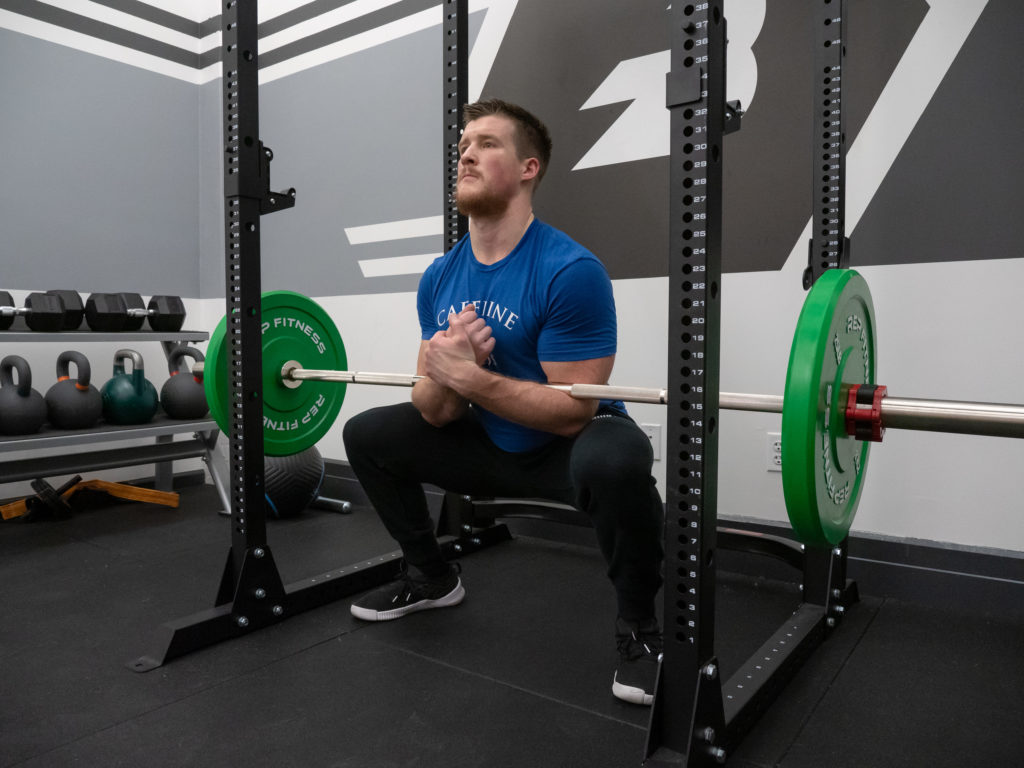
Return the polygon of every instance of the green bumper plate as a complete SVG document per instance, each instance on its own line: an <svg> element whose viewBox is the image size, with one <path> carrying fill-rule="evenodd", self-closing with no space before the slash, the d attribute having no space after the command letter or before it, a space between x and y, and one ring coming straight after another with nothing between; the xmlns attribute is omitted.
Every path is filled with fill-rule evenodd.
<svg viewBox="0 0 1024 768"><path fill-rule="evenodd" d="M308 369L347 370L347 360L341 336L328 314L311 299L291 291L271 291L263 294L261 302L262 344L264 453L275 457L298 453L316 444L331 428L342 406L346 388L345 383L305 381L293 388L286 386L280 375L285 362L293 361ZM204 377L204 384L211 414L225 434L229 434L230 390L227 372L228 351L226 347L227 317L221 319L209 342Z"/></svg>
<svg viewBox="0 0 1024 768"><path fill-rule="evenodd" d="M806 298L794 336L786 381L782 421L782 471L785 502L793 530L801 541L813 545L838 544L847 536L858 505L871 444L847 435L845 427L845 404L850 385L875 383L876 365L874 310L867 282L854 270L828 270L818 279Z"/></svg>

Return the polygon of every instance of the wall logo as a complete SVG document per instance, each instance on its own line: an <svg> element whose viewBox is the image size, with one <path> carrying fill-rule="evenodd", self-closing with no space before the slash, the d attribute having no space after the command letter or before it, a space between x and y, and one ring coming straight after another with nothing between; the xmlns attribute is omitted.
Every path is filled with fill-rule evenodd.
<svg viewBox="0 0 1024 768"><path fill-rule="evenodd" d="M664 102L664 79L669 63L665 2L602 4L520 0L483 92L521 102L547 121L555 139L555 157L538 195L538 213L585 244L604 261L614 279L666 275L669 127ZM878 1L853 4L847 15L847 234L853 239L852 264L963 259L943 247L896 251L873 247L862 251L858 244L882 242L895 226L907 240L906 228L922 215L893 219L892 179L913 178L963 151L953 133L934 130L946 100L975 96L965 83L1001 79L1007 71L999 56L1012 58L1013 43L1007 38L1007 50L991 49L988 61L960 55L973 40L999 38L997 16L1021 16L1008 0L921 0L895 4ZM805 260L810 216L813 30L804 3L760 0L731 0L724 5L729 28L728 99L740 99L746 111L742 130L726 138L723 268L727 271L779 270L789 257ZM942 184L923 192L913 204L937 210L936 218L924 217L919 234L932 242L945 224ZM913 144L918 156L904 151Z"/></svg>

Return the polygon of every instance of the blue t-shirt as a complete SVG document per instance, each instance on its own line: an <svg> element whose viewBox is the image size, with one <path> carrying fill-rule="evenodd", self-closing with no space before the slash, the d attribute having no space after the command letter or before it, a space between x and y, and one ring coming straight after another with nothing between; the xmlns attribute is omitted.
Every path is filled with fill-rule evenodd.
<svg viewBox="0 0 1024 768"><path fill-rule="evenodd" d="M428 340L438 331L447 328L449 313L457 313L471 303L491 328L496 344L485 367L504 376L547 383L540 361L567 362L610 356L616 352L617 332L615 308L610 279L603 265L594 255L560 231L535 219L513 251L491 266L476 260L468 235L428 267L419 284L417 304L423 340ZM521 452L537 448L553 438L553 434L518 425L474 405L490 438L504 451ZM622 404L617 401L610 405L624 412Z"/></svg>

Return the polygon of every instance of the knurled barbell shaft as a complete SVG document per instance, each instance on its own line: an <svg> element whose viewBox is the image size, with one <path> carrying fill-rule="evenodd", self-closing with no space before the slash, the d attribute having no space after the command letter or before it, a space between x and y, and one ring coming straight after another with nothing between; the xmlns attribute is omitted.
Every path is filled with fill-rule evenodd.
<svg viewBox="0 0 1024 768"><path fill-rule="evenodd" d="M927 399L884 397L881 402L882 422L886 428L1020 438L1024 438L1024 406L1018 405ZM287 364L282 372L282 379L286 381L314 380L344 383L411 387L423 377L411 374L305 369ZM609 385L573 384L546 384L550 388L562 391L577 399L604 399L656 404L668 403L668 390L663 388L629 387ZM777 395L719 392L720 409L774 413L783 413L783 396ZM197 373L202 371L202 365L198 363L192 368Z"/></svg>
<svg viewBox="0 0 1024 768"><path fill-rule="evenodd" d="M295 381L310 380L326 381L331 382L411 387L423 376L408 374L321 370L297 368L287 365L282 371L282 379Z"/></svg>
<svg viewBox="0 0 1024 768"><path fill-rule="evenodd" d="M306 369L296 368L286 365L282 373L282 379L297 381L306 380L314 380L361 384L372 384L392 386L411 386L424 377L416 375ZM667 402L667 390L663 389L638 387L625 387L609 385L571 384L545 384L546 387L564 392L577 399L606 399L645 403L662 404Z"/></svg>

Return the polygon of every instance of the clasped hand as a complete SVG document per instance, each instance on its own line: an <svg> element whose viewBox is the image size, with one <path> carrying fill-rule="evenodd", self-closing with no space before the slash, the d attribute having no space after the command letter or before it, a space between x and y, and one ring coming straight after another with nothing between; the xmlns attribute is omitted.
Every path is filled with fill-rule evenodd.
<svg viewBox="0 0 1024 768"><path fill-rule="evenodd" d="M470 304L457 314L448 314L448 329L435 333L428 343L424 356L425 374L438 384L458 390L459 374L465 374L467 363L479 368L487 360L496 345L491 329L483 318L477 315L474 306Z"/></svg>

